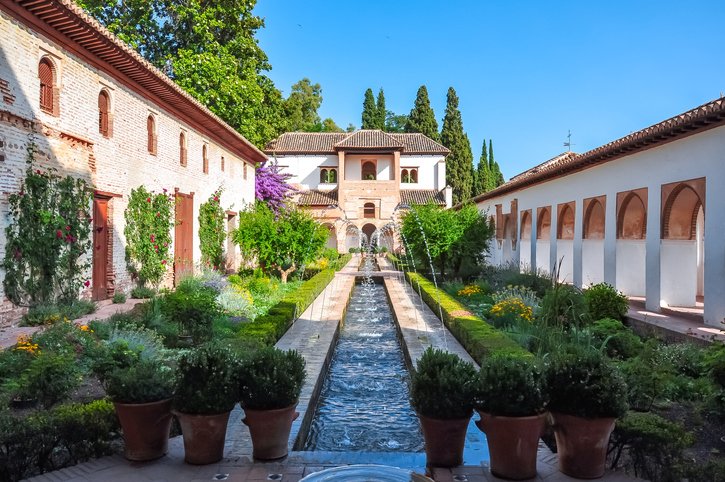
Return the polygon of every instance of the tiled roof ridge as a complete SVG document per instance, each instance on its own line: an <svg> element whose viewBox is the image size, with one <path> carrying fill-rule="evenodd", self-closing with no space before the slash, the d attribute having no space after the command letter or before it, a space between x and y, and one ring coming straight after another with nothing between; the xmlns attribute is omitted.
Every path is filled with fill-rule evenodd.
<svg viewBox="0 0 725 482"><path fill-rule="evenodd" d="M373 135L380 136L387 139L391 144L384 147L389 147L404 148L405 146L399 141L386 132L380 129L360 129L351 133L347 136L333 145L335 148L344 146L348 142L357 137L358 138ZM369 146L354 146L360 148L365 148ZM370 148L376 148L379 146L370 146Z"/></svg>
<svg viewBox="0 0 725 482"><path fill-rule="evenodd" d="M721 97L610 142L581 154L575 154L558 162L551 162L554 158L512 178L507 182L497 188L474 197L472 201L476 202L490 198L556 177L560 177L584 168L629 154L640 151L713 128L725 125L725 97ZM530 172L537 167L543 167L538 172Z"/></svg>
<svg viewBox="0 0 725 482"><path fill-rule="evenodd" d="M364 149L387 148L402 149L402 154L438 154L447 155L450 151L444 146L421 133L390 133L380 130L359 130L349 133L342 132L326 133L316 132L312 133L295 131L283 133L268 143L265 147L265 151L269 154L289 153L310 154L317 154L322 153L333 154L340 149ZM371 145L367 146L363 145L355 146L350 143L357 136L366 136L372 134L382 140L379 146Z"/></svg>

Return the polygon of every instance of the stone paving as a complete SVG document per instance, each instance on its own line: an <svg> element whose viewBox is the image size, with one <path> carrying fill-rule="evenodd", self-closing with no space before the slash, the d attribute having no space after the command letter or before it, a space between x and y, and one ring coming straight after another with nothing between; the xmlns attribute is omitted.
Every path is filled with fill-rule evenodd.
<svg viewBox="0 0 725 482"><path fill-rule="evenodd" d="M308 452L295 450L299 445L296 441L308 417L312 415L312 401L317 395L321 382L356 276L360 274L356 269L359 258L353 258L276 345L282 349L298 349L307 360L307 379L298 409L302 413L295 423L290 441L291 454L282 461L267 463L254 462L251 458L251 446L247 429L241 422L244 413L237 407L230 418L224 459L220 463L203 466L194 466L183 463L183 445L181 437L171 438L167 455L156 461L144 463L132 463L118 455L106 457L29 479L40 482L80 482L103 481L136 482L161 482L225 480L240 482L272 481L295 482L307 475L331 467L354 464L381 464L406 468L422 474L426 473L424 453L411 454L348 452ZM389 265L382 262L383 271L375 275L382 277L394 307L394 312L407 348L408 363L414 363L428 345L456 352L463 350L451 334L444 331L439 320L402 280L399 274L389 270ZM453 469L435 469L427 474L438 482L479 482L500 480L490 474L486 463L468 464L471 453L464 455L464 465ZM557 481L574 480L558 472L556 456L542 444L539 451L536 480ZM636 480L624 474L609 472L602 480L615 482ZM471 425L468 436L481 436L479 430ZM470 358L467 353L461 352L462 356Z"/></svg>

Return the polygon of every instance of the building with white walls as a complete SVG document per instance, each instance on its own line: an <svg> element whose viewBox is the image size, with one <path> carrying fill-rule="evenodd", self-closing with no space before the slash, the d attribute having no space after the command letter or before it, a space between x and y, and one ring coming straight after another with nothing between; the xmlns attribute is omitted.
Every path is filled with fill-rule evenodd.
<svg viewBox="0 0 725 482"><path fill-rule="evenodd" d="M311 133L293 132L283 134L268 144L265 151L281 168L280 172L290 174L289 182L299 190L296 199L297 204L311 210L316 219L326 224L330 230L328 246L346 253L350 247L359 247L361 240L377 238L381 233L389 238L385 241L393 246L392 230L382 229L397 219L396 212L411 205L432 202L445 207L451 207L451 189L446 187L445 159L449 151L444 146L419 133L387 133L380 130L359 130L351 133Z"/></svg>
<svg viewBox="0 0 725 482"><path fill-rule="evenodd" d="M198 208L218 187L224 188L220 203L228 210L229 227L234 227L236 212L254 200L254 166L267 159L264 154L89 16L70 0L16 0L0 2L0 257L5 256L5 228L8 224L8 196L18 190L24 176L26 151L31 134L37 147L36 164L39 169L56 169L60 175L70 174L87 180L95 188L93 270L88 275L90 286L87 295L101 301L133 285L125 263L124 212L131 189L144 185L150 190L176 192L177 214L173 251L175 262L166 281L171 282L181 268L188 269L200 260L198 236ZM15 308L5 298L0 284L0 315ZM230 267L234 266L237 250L229 243L227 250Z"/></svg>
<svg viewBox="0 0 725 482"><path fill-rule="evenodd" d="M565 153L516 176L501 186L474 199L480 210L489 214L496 223L496 235L491 246L490 261L497 264L514 263L524 268L533 267L552 272L560 265L559 278L579 286L605 281L632 297L644 297L647 310L659 311L661 307L703 307L705 323L718 327L725 320L725 98L721 98L582 154Z"/></svg>

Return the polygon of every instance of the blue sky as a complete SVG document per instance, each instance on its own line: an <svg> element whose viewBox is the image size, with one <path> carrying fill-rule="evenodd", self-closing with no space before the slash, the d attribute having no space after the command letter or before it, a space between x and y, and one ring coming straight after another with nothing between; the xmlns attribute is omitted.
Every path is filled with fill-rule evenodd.
<svg viewBox="0 0 725 482"><path fill-rule="evenodd" d="M586 1L411 1L407 0L325 1L259 0L254 12L265 18L266 26L257 36L273 67L269 75L286 96L292 84L305 76L323 86L322 117L332 117L342 128L351 123L359 127L365 88L384 89L388 109L398 113L409 113L419 85L426 84L440 128L448 86L453 86L459 95L464 127L469 136L477 164L483 139L493 138L495 155L506 178L563 152L568 129L572 131L573 150L581 153L714 99L725 91L725 1Z"/></svg>

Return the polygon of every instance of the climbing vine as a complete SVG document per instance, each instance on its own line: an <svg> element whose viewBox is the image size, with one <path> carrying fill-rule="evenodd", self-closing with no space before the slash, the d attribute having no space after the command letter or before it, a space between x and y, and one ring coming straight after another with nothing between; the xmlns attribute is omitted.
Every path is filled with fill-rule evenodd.
<svg viewBox="0 0 725 482"><path fill-rule="evenodd" d="M226 235L224 224L225 212L221 207L220 200L223 189L219 188L212 194L206 202L201 204L199 215L199 234L202 266L218 270L223 269L223 245Z"/></svg>
<svg viewBox="0 0 725 482"><path fill-rule="evenodd" d="M21 306L33 306L46 303L69 303L77 298L83 285L91 284L86 277L91 264L88 254L92 244L90 208L94 192L85 180L60 176L55 169L42 170L34 167L36 146L32 136L27 147L26 174L19 191L9 196L9 225L5 231L7 242L3 265L5 272L3 286L6 296L15 304Z"/></svg>
<svg viewBox="0 0 725 482"><path fill-rule="evenodd" d="M124 231L126 239L126 259L129 270L136 279L139 285L143 287L149 283L157 286L162 280L170 261L171 229L173 225L172 218L174 203L174 197L164 189L162 193L149 192L143 185L131 191L125 214L126 225Z"/></svg>

